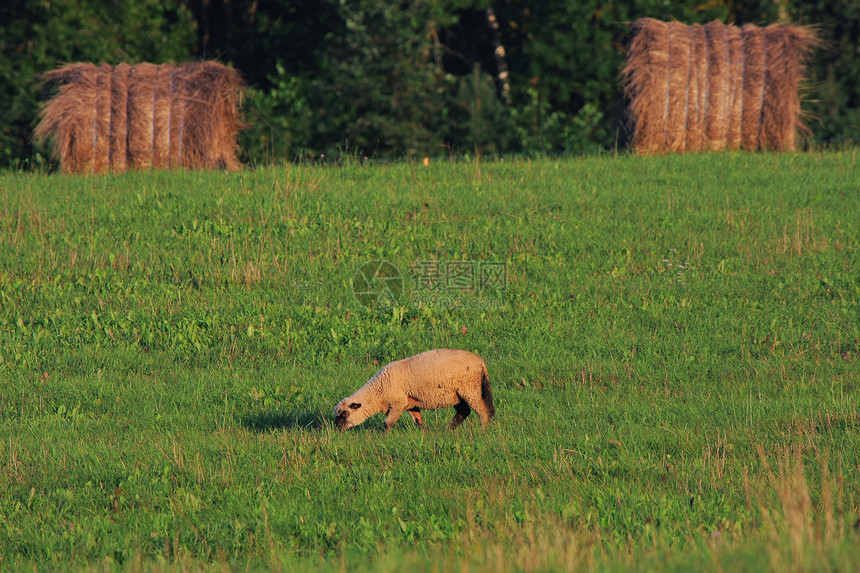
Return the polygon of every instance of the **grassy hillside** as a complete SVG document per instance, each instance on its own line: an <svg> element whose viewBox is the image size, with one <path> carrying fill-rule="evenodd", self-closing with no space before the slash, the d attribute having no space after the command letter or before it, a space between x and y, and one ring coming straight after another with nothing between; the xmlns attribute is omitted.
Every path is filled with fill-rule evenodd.
<svg viewBox="0 0 860 573"><path fill-rule="evenodd" d="M371 560L381 570L512 570L699 568L857 569L860 520L860 179L853 152L832 154L633 157L333 168L297 167L239 173L152 173L94 177L5 175L0 184L0 567L49 566L143 570L205 566L353 569ZM443 345L474 350L487 361L499 415L485 433L473 416L454 433L442 430L454 411L426 412L424 434L405 419L383 436L381 415L346 433L335 432L330 409L389 361ZM361 283L384 260L388 275ZM381 292L384 285L393 297L355 296L354 291Z"/></svg>

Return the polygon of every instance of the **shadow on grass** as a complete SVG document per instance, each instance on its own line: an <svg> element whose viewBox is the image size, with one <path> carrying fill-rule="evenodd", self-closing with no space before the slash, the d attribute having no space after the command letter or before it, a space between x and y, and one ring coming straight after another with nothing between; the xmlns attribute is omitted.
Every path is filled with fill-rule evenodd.
<svg viewBox="0 0 860 573"><path fill-rule="evenodd" d="M239 424L251 431L263 433L279 429L295 430L293 429L319 430L328 425L333 425L332 420L327 416L317 411L287 412L270 412L244 415L239 417Z"/></svg>

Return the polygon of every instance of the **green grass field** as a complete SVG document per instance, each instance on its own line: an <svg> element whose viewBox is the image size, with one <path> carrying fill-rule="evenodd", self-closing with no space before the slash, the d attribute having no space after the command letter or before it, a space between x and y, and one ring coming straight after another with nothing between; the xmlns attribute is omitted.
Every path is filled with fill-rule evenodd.
<svg viewBox="0 0 860 573"><path fill-rule="evenodd" d="M484 571L635 570L859 570L860 561L860 174L852 151L839 153L597 157L481 162L263 169L238 173L134 173L96 178L10 174L0 177L0 569L155 570L219 569ZM381 415L348 432L335 431L331 408L387 362L435 347L466 348L486 359L498 414L485 432L474 414L454 433L443 430L454 410L425 412L426 434L404 417L386 436ZM367 262L385 260L400 273L377 283L394 288L394 300L353 296L356 274Z"/></svg>

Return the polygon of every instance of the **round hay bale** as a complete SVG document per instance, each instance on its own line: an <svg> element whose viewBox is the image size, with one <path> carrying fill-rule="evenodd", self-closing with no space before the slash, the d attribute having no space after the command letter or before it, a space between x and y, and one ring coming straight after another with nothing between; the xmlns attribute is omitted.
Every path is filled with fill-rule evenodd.
<svg viewBox="0 0 860 573"><path fill-rule="evenodd" d="M727 27L720 22L715 20L704 26L707 73L706 102L706 126L704 130L705 147L713 151L726 149L727 143L728 105L729 85L729 63L728 54Z"/></svg>
<svg viewBox="0 0 860 573"><path fill-rule="evenodd" d="M743 26L744 44L743 48L744 56L743 90L742 95L743 100L741 122L741 148L747 150L759 150L759 141L761 132L762 108L764 98L766 61L764 35L762 29L752 24Z"/></svg>
<svg viewBox="0 0 860 573"><path fill-rule="evenodd" d="M236 133L245 126L238 118L244 82L236 71L215 62L196 62L178 66L145 64L112 66L108 65L72 64L45 74L45 82L59 84L57 94L43 106L34 135L37 141L51 141L52 151L61 162L63 171L72 173L122 171L131 168L225 168L233 170L241 168L237 154Z"/></svg>
<svg viewBox="0 0 860 573"><path fill-rule="evenodd" d="M122 172L127 170L128 164L127 160L128 148L127 144L128 128L128 111L129 75L132 67L127 64L120 64L112 69L110 90L111 94L109 126L109 166L111 170Z"/></svg>
<svg viewBox="0 0 860 573"><path fill-rule="evenodd" d="M53 154L60 161L62 172L75 173L92 171L93 165L95 117L95 99L96 89L94 84L97 77L97 66L86 63L66 65L43 75L43 84L59 84L56 95L43 105L39 113L40 120L34 132L34 140L43 143L50 140Z"/></svg>
<svg viewBox="0 0 860 573"><path fill-rule="evenodd" d="M764 29L766 48L767 68L765 80L766 89L764 94L760 143L762 148L783 151L795 149L798 132L808 131L803 124L800 92L804 74L804 64L812 49L819 44L813 29L807 27L771 25Z"/></svg>
<svg viewBox="0 0 860 573"><path fill-rule="evenodd" d="M704 135L706 130L708 87L707 54L704 27L700 25L695 25L688 28L691 51L690 82L688 102L688 115L685 149L689 151L700 151L706 148Z"/></svg>
<svg viewBox="0 0 860 573"><path fill-rule="evenodd" d="M155 79L158 73L158 65L143 63L134 66L130 71L128 101L127 141L128 157L128 167L135 169L147 169L152 167L152 160L154 144L155 122L153 110Z"/></svg>
<svg viewBox="0 0 860 573"><path fill-rule="evenodd" d="M743 30L734 26L727 27L726 39L728 46L728 62L729 88L727 100L727 126L726 139L728 148L734 150L741 149L741 132L743 101L743 89L745 62Z"/></svg>
<svg viewBox="0 0 860 573"><path fill-rule="evenodd" d="M628 56L623 72L625 93L629 100L629 116L633 125L633 142L637 153L650 153L732 149L766 149L785 150L794 148L798 129L803 129L799 90L803 77L805 59L817 44L814 30L810 28L774 25L764 29L751 25L740 28L715 21L703 26L686 26L676 22L668 23L646 18L634 21Z"/></svg>
<svg viewBox="0 0 860 573"><path fill-rule="evenodd" d="M637 153L648 154L663 152L665 148L666 130L668 118L668 76L669 66L668 57L669 29L667 23L644 17L633 24L633 37L629 50L629 55L623 73L625 77L625 93L630 102L629 109L629 116L633 129L633 142Z"/></svg>
<svg viewBox="0 0 860 573"><path fill-rule="evenodd" d="M95 92L93 97L95 118L93 130L93 144L92 173L103 173L109 169L111 96L111 85L112 67L108 64L103 64L97 67L94 85Z"/></svg>
<svg viewBox="0 0 860 573"><path fill-rule="evenodd" d="M153 168L160 169L166 169L170 167L170 142L172 97L171 80L174 66L165 64L157 67L151 90L153 115L152 132L152 145L150 162Z"/></svg>
<svg viewBox="0 0 860 573"><path fill-rule="evenodd" d="M666 151L675 152L681 152L685 151L688 114L688 104L690 84L691 54L690 36L686 26L679 22L670 22L669 27L669 57L668 106L667 121L664 146Z"/></svg>

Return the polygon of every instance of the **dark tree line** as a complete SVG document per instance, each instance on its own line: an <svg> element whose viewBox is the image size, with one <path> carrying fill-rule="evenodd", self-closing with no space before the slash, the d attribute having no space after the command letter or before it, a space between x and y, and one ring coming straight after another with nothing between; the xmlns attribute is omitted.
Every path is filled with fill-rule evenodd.
<svg viewBox="0 0 860 573"><path fill-rule="evenodd" d="M860 122L860 4L850 0L734 0L666 2L662 0L502 0L498 1L436 0L401 2L374 0L11 0L0 5L0 168L42 164L44 152L29 142L39 103L47 94L39 84L40 74L64 62L170 62L216 58L239 69L250 87L243 107L249 128L242 137L245 160L252 163L316 155L344 154L377 157L530 151L584 151L623 146L628 137L618 79L630 22L644 16L701 24L714 19L737 24L781 21L816 25L825 44L811 63L807 110L814 139L829 141L856 140Z"/></svg>

